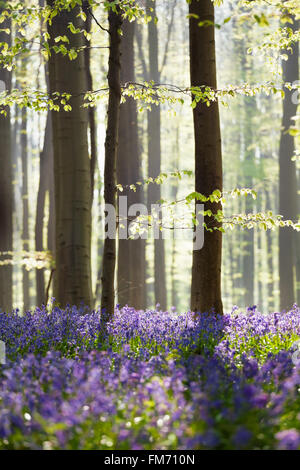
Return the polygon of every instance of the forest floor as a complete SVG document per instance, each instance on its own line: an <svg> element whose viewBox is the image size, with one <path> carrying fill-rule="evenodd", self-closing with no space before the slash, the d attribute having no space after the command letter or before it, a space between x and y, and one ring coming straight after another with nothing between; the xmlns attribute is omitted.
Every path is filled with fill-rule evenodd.
<svg viewBox="0 0 300 470"><path fill-rule="evenodd" d="M245 313L232 312L223 316L202 315L195 321L190 313L138 311L128 307L116 311L113 323L103 330L100 313L96 311L84 315L75 307L63 310L57 307L36 310L20 316L17 311L11 314L0 313L0 338L6 345L6 363L0 366L0 449L183 449L300 449L299 395L300 371L297 342L300 338L300 309L295 306L290 312L263 314L250 307Z"/></svg>

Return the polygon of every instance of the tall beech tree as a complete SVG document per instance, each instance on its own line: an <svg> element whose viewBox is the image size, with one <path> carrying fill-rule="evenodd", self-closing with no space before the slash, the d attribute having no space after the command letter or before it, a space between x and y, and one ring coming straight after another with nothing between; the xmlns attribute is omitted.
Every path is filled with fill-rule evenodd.
<svg viewBox="0 0 300 470"><path fill-rule="evenodd" d="M121 40L120 29L122 25L122 18L118 6L114 12L111 7L108 14L110 46L109 51L108 78L109 94L107 117L107 124L105 144L104 192L104 196L105 204L116 209L116 168L118 141L120 106L121 94L120 71L120 56ZM116 255L116 241L115 237L107 236L104 241L103 258L101 308L107 320L113 316L115 303L115 277Z"/></svg>
<svg viewBox="0 0 300 470"><path fill-rule="evenodd" d="M179 301L178 294L178 280L176 279L177 275L176 250L176 243L175 230L173 230L172 246L171 251L171 306L177 306ZM175 144L174 142L173 152L175 157L174 164L174 172L179 168L180 152L179 142L180 140L180 131L179 124L177 124L176 131ZM179 185L177 177L173 182L171 196L172 194L172 200L175 201L177 200Z"/></svg>
<svg viewBox="0 0 300 470"><path fill-rule="evenodd" d="M296 290L295 295L297 304L300 305L300 236L298 232L294 232L294 262L295 266L296 286ZM299 218L300 210L300 205L299 182L299 173L296 172L296 185L294 188L295 192L294 197L296 201L295 209L295 213L296 219ZM295 65L295 72L298 68L298 75L296 80L299 80L299 42L295 44L295 53L294 51L295 56L294 60L298 62ZM300 23L300 19L294 20L294 24L293 26L295 30L298 29L299 31ZM296 93L294 96L294 102L296 99ZM295 120L294 124L298 122ZM298 109L298 115L299 113L299 107ZM295 140L294 143L295 146Z"/></svg>
<svg viewBox="0 0 300 470"><path fill-rule="evenodd" d="M85 42L81 33L73 34L67 26L71 23L81 31L85 28L84 21L78 15L81 9L77 6L68 10L64 9L56 13L48 24L49 42L51 53L49 64L49 80L51 93L57 92L62 93L66 92L72 95L70 102L72 110L67 112L62 109L58 112L52 111L53 140L54 154L54 173L56 228L55 233L55 255L56 267L54 287L54 295L57 301L64 306L68 303L79 305L81 303L91 306L92 302L91 275L91 174L87 132L88 128L88 111L82 106L86 89L86 75L83 50L72 60L60 53L54 53L55 38L66 35L69 41L68 48L78 50L84 46ZM49 6L54 7L54 0L46 0Z"/></svg>
<svg viewBox="0 0 300 470"><path fill-rule="evenodd" d="M55 226L54 215L54 201L53 160L52 124L51 113L48 112L46 123L43 148L40 154L40 178L37 199L35 231L35 245L36 251L42 251L45 249L43 241L43 235L46 193L48 193L49 199L49 215L48 226L47 247L49 251L54 251L54 230ZM45 268L36 270L36 289L37 305L40 305L45 302Z"/></svg>
<svg viewBox="0 0 300 470"><path fill-rule="evenodd" d="M7 253L12 251L13 227L12 219L13 207L12 165L11 142L11 118L10 109L6 108L6 116L3 114L0 115L0 168L1 168L0 175L0 310L12 311L12 265L6 263L10 261L11 256ZM11 88L11 73L1 65L0 68L0 81L1 91L7 90L9 92ZM1 25L0 38L0 42L6 42L10 46L11 38L11 33L5 32L5 29L10 29L10 20L6 19ZM0 14L4 10L1 7Z"/></svg>
<svg viewBox="0 0 300 470"><path fill-rule="evenodd" d="M195 147L195 190L207 196L217 189L222 191L222 163L221 140L218 102L213 102L210 107L200 102L193 110ZM214 6L212 0L191 0L189 7L190 39L190 64L191 86L209 86L216 90L217 85L216 74L215 39L215 27ZM221 268L222 234L220 230L205 231L203 249L193 251L191 299L191 310L197 312L210 312L214 309L219 315L223 312L221 296ZM205 203L205 210L211 210L214 215L222 207L218 203ZM211 217L205 217L204 221L211 229L220 228L215 220ZM204 26L199 26L200 22L204 22Z"/></svg>
<svg viewBox="0 0 300 470"><path fill-rule="evenodd" d="M138 132L137 106L134 98L127 98L125 103L121 103L120 110L119 133L119 142L117 156L117 182L124 187L124 191L120 194L127 197L128 206L143 202L143 196L142 189L138 187L137 192L128 189L129 185L133 184L141 179L140 162L140 148ZM139 238L134 240L130 239L119 239L118 250L118 303L123 306L127 304L139 309L145 308L146 304L145 294L145 240ZM122 28L123 34L121 48L121 83L131 82L135 82L134 39L134 35L136 23L125 20Z"/></svg>
<svg viewBox="0 0 300 470"><path fill-rule="evenodd" d="M40 163L39 167L40 173L39 185L37 199L35 227L35 247L36 251L41 251L45 250L43 236L45 208L46 196L48 193L49 201L49 213L47 237L47 249L53 253L55 249L55 226L54 203L54 175L53 152L52 119L51 112L48 111L45 130L43 147L40 153ZM38 306L46 302L45 269L36 269L36 300ZM46 63L44 68L45 74L45 79L48 92L50 91L48 63ZM44 8L45 0L39 0L39 6ZM41 33L42 31L42 22L41 24Z"/></svg>
<svg viewBox="0 0 300 470"><path fill-rule="evenodd" d="M97 162L97 137L96 120L96 116L95 107L90 106L88 109L89 131L90 141L90 159L91 181L91 188L92 200L93 200L95 173ZM86 75L87 85L87 89L92 92L93 89L93 81L91 69L91 47L90 42L86 36L85 39L85 44L84 55ZM85 28L87 33L91 34L92 17L90 8L88 2L83 2L83 10L86 15Z"/></svg>
<svg viewBox="0 0 300 470"><path fill-rule="evenodd" d="M161 117L160 106L152 105L148 115L148 175L152 177L157 177L161 171ZM154 292L155 302L160 304L161 309L165 311L167 302L166 285L165 260L165 248L164 241L160 232L160 238L154 240ZM158 85L160 81L160 76L158 58L158 30L156 20L156 4L151 0L146 0L146 8L148 13L152 19L148 24L148 50L149 58L148 77ZM161 190L160 185L149 185L148 194L148 207L158 202L161 198Z"/></svg>
<svg viewBox="0 0 300 470"><path fill-rule="evenodd" d="M21 146L22 177L22 201L23 207L22 230L22 236L23 248L24 252L29 252L29 212L28 189L28 147L27 124L27 108L23 106L21 113L21 136L20 140ZM23 278L23 306L24 310L28 310L30 307L30 296L29 292L30 288L29 272L24 265L22 270Z"/></svg>
<svg viewBox="0 0 300 470"><path fill-rule="evenodd" d="M255 148L253 144L255 143L255 130L254 121L257 114L256 97L248 97L246 96L242 98L244 102L243 109L242 125L243 137L243 143L241 151L243 156L242 165L244 172L244 184L246 188L252 188L254 183L255 163ZM245 306L250 306L254 301L253 297L254 293L254 263L255 259L254 240L254 229L248 229L243 232L243 274L244 302ZM241 76L244 83L251 83L251 73L252 69L251 58L247 57L247 47L244 40L240 40L241 54ZM253 199L247 196L245 203L245 213L253 213Z"/></svg>
<svg viewBox="0 0 300 470"><path fill-rule="evenodd" d="M294 123L292 119L296 114L297 110L297 103L293 96L294 91L285 88L285 96L283 102L282 126L279 149L279 213L286 219L296 219L297 215L297 191L296 168L295 161L292 160L295 149L294 137L290 135L289 130ZM294 270L296 253L295 244L296 237L291 228L287 227L279 229L279 265L280 287L280 306L281 310L290 308L296 300L295 295L295 283ZM299 43L295 43L291 50L286 50L287 60L282 61L283 82L292 83L299 79ZM299 23L295 19L291 27L295 31L297 30Z"/></svg>

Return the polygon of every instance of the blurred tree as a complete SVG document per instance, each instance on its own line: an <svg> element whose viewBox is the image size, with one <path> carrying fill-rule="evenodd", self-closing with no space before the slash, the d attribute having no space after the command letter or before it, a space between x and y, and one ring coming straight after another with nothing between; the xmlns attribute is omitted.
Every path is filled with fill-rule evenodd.
<svg viewBox="0 0 300 470"><path fill-rule="evenodd" d="M141 179L140 160L140 149L137 122L137 105L133 98L128 97L125 103L120 105L119 141L117 157L117 182L125 188L120 196L127 196L128 207L134 204L143 203L143 197L142 188L138 187L136 192L129 189L130 185L135 183ZM141 309L146 307L145 250L145 240L139 238L135 240L125 239L119 239L118 252L118 303L122 306L127 304L136 308ZM123 31L121 51L121 83L131 82L135 82L134 40L135 22L130 22L126 19L123 24Z"/></svg>
<svg viewBox="0 0 300 470"><path fill-rule="evenodd" d="M53 147L51 113L48 112L47 116L43 148L40 154L40 166L39 164L40 176L37 200L36 214L35 233L35 247L36 251L41 251L45 250L43 239L44 220L45 210L45 202L47 191L49 196L49 212L47 245L47 249L54 252L54 223L54 197L53 158ZM36 269L36 291L37 305L40 306L45 302L45 269Z"/></svg>
<svg viewBox="0 0 300 470"><path fill-rule="evenodd" d="M6 253L12 251L13 235L13 225L12 221L13 213L13 197L12 174L11 134L11 117L10 108L5 108L6 116L3 114L0 115L0 168L1 168L0 175L0 306L1 310L11 311L12 307L12 268L11 264L2 264L6 261L10 262L11 258L11 254ZM1 91L7 90L9 92L11 88L11 73L0 64L0 83ZM0 42L5 42L10 46L11 40L11 23L10 19L6 19L1 25L0 38ZM9 34L4 30L9 29ZM1 7L0 12L5 8Z"/></svg>
<svg viewBox="0 0 300 470"><path fill-rule="evenodd" d="M297 104L293 98L294 90L288 90L285 86L285 96L283 102L282 126L279 150L279 213L286 219L296 220L298 211L297 204L297 192L296 169L295 161L292 160L294 155L295 147L294 137L289 133L289 129L293 126L293 122L292 118L296 115L297 109ZM279 230L279 264L280 286L280 306L281 310L290 308L296 300L295 291L295 262L296 256L295 243L296 237L291 228L287 227ZM299 43L297 42L292 46L292 50L286 50L287 60L282 61L283 82L292 83L299 79ZM295 32L298 27L298 23L294 18L291 27Z"/></svg>
<svg viewBox="0 0 300 470"><path fill-rule="evenodd" d="M243 99L242 128L243 142L242 149L243 185L247 188L252 188L254 183L255 165L255 132L256 132L254 120L257 115L256 98L244 96ZM243 232L243 274L244 302L244 306L250 306L254 301L254 258L255 254L254 247L254 230L250 229ZM244 39L240 41L241 52L240 50L241 64L241 79L242 83L252 83L252 79L253 63L252 58L247 55L247 43ZM253 213L253 199L248 197L245 202L245 213ZM249 28L247 24L244 28L244 36L249 35Z"/></svg>
<svg viewBox="0 0 300 470"><path fill-rule="evenodd" d="M152 177L157 177L161 171L161 111L159 105L152 105L151 109L148 113L148 175ZM165 260L165 248L164 241L160 232L160 238L154 240L154 291L155 303L159 303L162 310L166 309L167 302L166 285ZM160 83L160 75L158 59L158 31L156 19L156 4L151 0L146 0L146 10L152 19L148 24L148 50L149 56L148 79L153 81L156 85ZM148 192L148 208L151 208L151 204L157 203L161 198L161 190L160 185L149 185Z"/></svg>
<svg viewBox="0 0 300 470"><path fill-rule="evenodd" d="M29 252L29 222L28 179L28 146L27 123L27 108L23 107L21 111L21 136L20 140L21 148L22 174L22 198L23 208L22 231L22 236L23 248L24 252ZM29 272L24 265L23 268L23 307L26 312L30 307L30 299L29 288L30 290ZM26 66L23 61L23 72L26 76Z"/></svg>
<svg viewBox="0 0 300 470"><path fill-rule="evenodd" d="M96 116L95 107L90 106L88 109L89 131L90 141L90 157L91 179L91 187L92 201L94 194L94 186L95 174L97 163L97 133ZM89 39L85 36L84 40L85 44L84 53L85 68L86 72L87 88L88 92L93 90L93 81L91 67L91 43ZM85 29L88 34L91 34L91 27L92 21L91 8L86 0L83 4L83 10L86 15Z"/></svg>

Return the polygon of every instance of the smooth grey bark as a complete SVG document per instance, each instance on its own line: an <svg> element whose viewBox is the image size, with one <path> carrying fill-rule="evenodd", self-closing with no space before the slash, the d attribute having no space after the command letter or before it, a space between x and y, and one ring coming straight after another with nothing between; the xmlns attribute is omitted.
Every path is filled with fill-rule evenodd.
<svg viewBox="0 0 300 470"><path fill-rule="evenodd" d="M152 105L151 111L148 111L148 175L155 178L160 174L161 170L161 114L159 105ZM162 310L166 310L167 299L166 286L165 259L165 245L160 232L160 238L154 240L154 293L155 303L159 303ZM147 12L153 18L148 24L148 42L149 64L148 72L150 81L151 80L158 85L160 81L160 77L158 61L158 32L157 25L155 21L156 13L155 2L147 0L146 5ZM160 185L153 184L148 187L148 207L158 202L161 198L161 190Z"/></svg>
<svg viewBox="0 0 300 470"><path fill-rule="evenodd" d="M0 166L1 170L0 175L0 310L11 312L12 308L12 264L1 264L6 262L10 263L11 255L4 253L12 252L13 246L12 233L13 235L13 223L12 219L13 207L12 165L11 122L11 116L10 109L6 108L6 115L0 114ZM0 79L5 85L6 90L9 92L11 88L11 73L0 64ZM10 45L11 39L11 35L0 30L0 42L6 42ZM5 20L1 25L2 29L10 28L10 20Z"/></svg>
<svg viewBox="0 0 300 470"><path fill-rule="evenodd" d="M274 265L273 261L272 242L272 234L270 230L267 230L267 246L268 252L267 256L268 274L268 310L270 311L274 311L275 306L274 297L274 291L273 287L274 283ZM271 202L270 191L266 190L265 192L266 200L266 210L271 210L272 205Z"/></svg>
<svg viewBox="0 0 300 470"><path fill-rule="evenodd" d="M51 113L48 112L46 124L43 148L40 154L40 178L37 199L35 231L35 249L40 252L45 250L43 242L44 217L45 213L45 199L48 191L49 196L49 217L48 226L47 249L53 252L54 248L54 201L53 194L54 190L53 171L53 155L52 132ZM36 301L38 306L42 305L45 301L45 269L36 269Z"/></svg>
<svg viewBox="0 0 300 470"><path fill-rule="evenodd" d="M292 117L296 115L297 108L297 104L293 98L293 91L285 89L285 95L283 103L282 127L279 148L279 213L286 219L296 219L297 215L297 193L296 166L292 158L294 154L295 147L294 138L288 131L293 124ZM295 235L290 227L279 228L279 265L280 287L280 310L289 309L296 300L294 267L295 263ZM285 51L288 56L288 60L282 62L283 81L291 83L299 79L299 44L297 43L292 46L292 51ZM294 31L298 28L295 19L292 27Z"/></svg>
<svg viewBox="0 0 300 470"><path fill-rule="evenodd" d="M26 107L23 107L21 113L21 136L20 140L21 148L22 174L22 193L23 211L22 232L23 252L29 252L29 212L28 189L28 147L27 124L27 111ZM24 312L30 308L30 296L29 292L30 286L29 276L29 272L24 265L22 270L23 276L23 306Z"/></svg>
<svg viewBox="0 0 300 470"><path fill-rule="evenodd" d="M91 181L91 188L92 200L93 202L94 184L95 176L95 172L97 164L97 139L96 116L95 107L88 107L89 132L90 140L90 159ZM87 87L88 92L93 90L93 81L91 69L91 45L89 40L85 37L85 43L84 56L86 73ZM83 9L86 14L85 30L90 34L91 30L92 17L90 12L90 8L92 8L87 5L86 1L83 6Z"/></svg>
<svg viewBox="0 0 300 470"><path fill-rule="evenodd" d="M88 111L82 106L86 89L86 74L84 60L84 51L79 52L77 58L72 60L60 53L56 54L51 48L51 56L49 62L49 80L51 93L57 91L61 93L66 92L72 95L70 102L72 110L67 112L62 109L58 112L52 111L54 158L55 218L55 258L56 266L54 288L54 296L57 302L64 306L68 304L83 304L87 306L92 306L91 269L91 174L87 135L88 127ZM84 47L84 39L82 34L73 34L65 27L71 21L75 27L84 30L84 22L78 17L79 9L77 6L69 11L63 10L52 19L52 25L48 24L48 31L50 35L49 45L53 48L55 36L67 35L69 41L68 48L78 49ZM48 5L53 6L54 0L47 0Z"/></svg>
<svg viewBox="0 0 300 470"><path fill-rule="evenodd" d="M245 187L248 188L253 188L253 174L255 166L255 149L253 149L254 136L253 135L253 121L256 111L255 98L251 97L244 97L244 123L243 127L244 141L244 158L243 165L244 169ZM245 290L244 299L245 306L252 306L254 299L254 229L248 229L243 232L243 286ZM253 199L247 196L245 204L245 210L247 214L253 212Z"/></svg>
<svg viewBox="0 0 300 470"><path fill-rule="evenodd" d="M173 231L173 235L171 253L171 305L177 308L179 299L178 298L178 282L176 278L177 273L176 252L176 245L175 228ZM175 158L174 167L174 171L177 171L179 167L180 152L179 143L179 134L180 130L178 123L176 130L176 136L174 150ZM172 201L176 201L178 193L179 185L177 177L173 183L172 190Z"/></svg>
<svg viewBox="0 0 300 470"><path fill-rule="evenodd" d="M211 103L210 108L200 102L193 110L195 146L195 190L207 196L217 189L222 191L222 163L221 140L218 102ZM222 234L218 229L211 232L205 231L204 244L202 250L193 250L191 301L191 310L195 312L210 312L214 311L219 314L223 313L221 294L221 270ZM189 6L190 20L190 63L191 85L196 86L205 85L217 89L216 72L214 14L214 6L212 0L204 0L200 2L192 0ZM221 208L221 204L211 203L205 203L204 210L211 210L214 214ZM211 229L220 225L210 217L205 217L205 222ZM212 26L199 27L197 23L210 21Z"/></svg>
<svg viewBox="0 0 300 470"><path fill-rule="evenodd" d="M138 187L136 192L129 189L130 185L135 183L141 179L140 162L140 150L138 133L137 112L137 105L133 98L128 97L125 103L121 104L120 109L119 134L119 141L117 157L117 182L124 187L124 191L119 195L127 197L128 208L134 204L143 203L143 198L142 189ZM142 309L146 307L145 290L145 240L139 238L134 240L128 239L119 239L118 254L118 302L121 306L128 305L133 306L137 309ZM121 83L134 82L135 78L134 44L135 22L130 23L127 19L123 24L123 32L121 52Z"/></svg>
<svg viewBox="0 0 300 470"><path fill-rule="evenodd" d="M245 96L243 99L242 129L242 163L244 183L246 188L252 188L254 179L255 169L255 149L253 145L255 141L254 130L254 121L257 111L255 97L249 97ZM254 301L254 264L255 260L254 239L254 229L248 229L243 232L243 276L244 302L245 306L251 306ZM251 63L246 53L247 47L246 41L240 39L238 46L241 62L241 76L244 83L251 81ZM253 199L247 196L245 204L245 213L253 213Z"/></svg>

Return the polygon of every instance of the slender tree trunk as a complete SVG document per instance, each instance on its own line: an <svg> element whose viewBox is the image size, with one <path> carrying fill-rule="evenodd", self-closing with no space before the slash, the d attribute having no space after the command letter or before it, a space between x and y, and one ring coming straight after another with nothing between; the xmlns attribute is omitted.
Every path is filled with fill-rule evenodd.
<svg viewBox="0 0 300 470"><path fill-rule="evenodd" d="M27 125L27 111L26 107L23 107L21 115L21 148L22 170L22 189L23 211L23 228L22 232L23 250L25 252L29 252L29 212L28 189L28 148ZM23 305L24 311L28 310L30 306L30 301L29 290L30 286L29 277L29 271L23 266Z"/></svg>
<svg viewBox="0 0 300 470"><path fill-rule="evenodd" d="M91 185L92 199L93 201L94 185L95 175L95 171L97 163L97 139L96 118L95 107L88 107L89 132L90 138L90 156L91 178ZM86 74L87 83L87 87L88 91L93 91L93 82L91 70L91 55L90 42L85 37L85 46L84 55ZM87 6L85 2L84 10L86 14L86 18L85 27L87 32L90 33L91 29L92 16L91 16L88 5Z"/></svg>
<svg viewBox="0 0 300 470"><path fill-rule="evenodd" d="M49 154L48 163L49 172L48 177L49 204L49 217L48 224L47 243L48 249L54 256L55 252L55 229L56 225L55 208L54 180L54 163L53 140L52 116L51 117L51 128L50 130L51 134L51 139L48 145L51 146L51 150ZM55 272L54 274L54 280L55 278Z"/></svg>
<svg viewBox="0 0 300 470"><path fill-rule="evenodd" d="M295 232L294 235L295 256L295 260L296 280L296 299L297 305L299 305L300 307L300 237L298 232ZM298 219L299 217L300 211L299 194L297 194L298 203L297 206L298 207L297 214ZM297 184L298 189L299 188L299 184Z"/></svg>
<svg viewBox="0 0 300 470"><path fill-rule="evenodd" d="M248 188L252 188L253 184L254 154L253 143L253 119L255 115L255 106L253 97L244 97L244 111L245 115L244 120L244 162L243 160L244 170L245 186ZM243 244L244 242L243 271L243 286L245 290L244 301L245 305L250 306L254 301L254 229L248 229L243 232L244 237ZM253 213L253 202L252 198L248 197L246 198L245 209L246 213Z"/></svg>
<svg viewBox="0 0 300 470"><path fill-rule="evenodd" d="M10 262L11 256L3 253L12 252L12 241L13 225L12 221L13 205L12 167L11 140L11 116L9 107L6 111L6 116L0 114L0 166L1 170L0 175L0 309L8 312L12 310L12 264L1 264L6 261ZM11 73L0 65L0 83L9 92L11 88ZM4 31L0 31L0 42L6 42L10 45L11 35L6 34ZM1 24L1 29L10 28L10 20L6 20Z"/></svg>
<svg viewBox="0 0 300 470"><path fill-rule="evenodd" d="M268 284L267 288L268 294L268 311L273 311L275 307L275 300L273 291L274 289L274 274L273 251L272 247L273 243L273 239L271 231L267 229L267 249L268 253L267 254L268 276ZM270 196L270 192L266 190L265 192L266 200L266 211L271 210L272 205L271 204Z"/></svg>
<svg viewBox="0 0 300 470"><path fill-rule="evenodd" d="M295 262L296 284L296 301L298 306L300 306L300 236L299 232L294 232ZM296 192L295 197L296 201L296 218L299 219L300 215L300 195L299 174L299 170L296 174ZM299 29L300 21L297 21L294 27ZM295 50L295 54L297 54L297 46L299 52L299 43L298 43ZM299 69L299 54L298 56L298 69ZM299 77L299 71L298 72L298 79ZM297 67L296 64L295 68Z"/></svg>
<svg viewBox="0 0 300 470"><path fill-rule="evenodd" d="M173 230L172 248L171 257L171 302L172 306L178 307L178 282L176 279L177 270L176 257L176 237L175 230ZM180 155L179 140L179 135L180 129L178 123L176 130L176 136L174 152L175 156L176 156L174 164L174 171L178 170L179 166ZM178 191L179 187L178 180L176 177L172 189L172 202L177 200Z"/></svg>
<svg viewBox="0 0 300 470"><path fill-rule="evenodd" d="M242 122L243 142L243 148L242 152L243 158L242 166L244 174L243 176L245 188L253 188L253 180L255 168L255 154L253 128L254 130L254 119L257 112L255 98L245 96L243 100L244 101ZM254 269L255 261L254 257L255 253L254 248L254 229L246 229L243 233L243 284L245 294L244 297L244 304L249 307L254 301ZM241 60L241 74L243 82L251 81L252 62L248 63L246 52L246 41L241 40L239 44L239 48ZM246 197L245 208L246 213L253 213L253 199L250 197Z"/></svg>
<svg viewBox="0 0 300 470"><path fill-rule="evenodd" d="M293 125L292 117L296 115L297 108L297 104L292 96L294 91L285 90L285 95L283 103L282 129L280 138L279 155L279 213L286 219L295 219L297 215L297 194L296 171L295 163L292 159L295 148L294 137L288 133L289 128ZM295 301L294 276L295 253L294 248L295 235L290 227L279 229L279 265L280 287L280 306L281 310L290 308ZM288 60L282 62L283 77L283 81L292 83L299 78L299 43L293 45L292 51L285 51L288 56ZM297 22L294 20L293 29L297 30Z"/></svg>
<svg viewBox="0 0 300 470"><path fill-rule="evenodd" d="M195 187L196 191L208 196L216 189L222 190L222 165L221 140L218 103L216 102L209 107L199 102L193 111L195 143ZM221 268L222 234L218 229L211 232L205 231L204 244L202 250L193 250L191 305L192 312L209 312L213 310L219 314L223 313L221 294ZM215 26L198 27L198 22L210 20L214 25L214 6L212 0L204 0L200 2L192 0L189 6L190 20L190 62L191 86L198 86L205 85L216 89ZM221 208L220 204L205 203L205 210L210 209L214 214ZM217 223L206 217L205 222L211 227L218 227Z"/></svg>
<svg viewBox="0 0 300 470"><path fill-rule="evenodd" d="M43 149L40 155L40 179L37 200L36 220L35 231L35 242L37 251L44 250L43 241L43 233L44 225L43 223L45 207L45 199L47 192L49 196L49 214L47 236L47 248L54 256L55 250L55 208L54 185L54 174L52 122L52 117L50 112L48 112L45 131ZM36 289L37 305L40 305L48 300L46 294L45 277L45 269L36 270ZM47 62L45 65L45 79L48 92L50 92L49 73L49 68ZM50 270L51 284L54 285L55 271ZM44 8L45 0L39 0L39 6ZM46 280L47 285L50 280ZM41 29L42 31L42 22Z"/></svg>
<svg viewBox="0 0 300 470"><path fill-rule="evenodd" d="M56 252L55 256L56 266L54 289L54 296L61 305L82 303L88 306L92 306L91 271L91 174L87 135L88 117L87 110L82 107L83 101L83 95L86 90L86 74L84 66L84 52L79 52L76 59L70 60L66 57L51 50L51 55L49 63L49 79L51 92L69 92L72 96L70 102L72 110L67 112L62 109L58 112L52 111L54 158L55 209L56 223ZM84 29L84 22L78 17L79 7L75 6L71 11L63 10L52 19L52 24L47 26L50 37L49 43L51 47L55 44L54 39L58 36L67 35L69 41L68 48L82 48L84 40L81 34L72 34L65 26L72 21L75 28ZM47 0L48 5L53 6L54 0Z"/></svg>
<svg viewBox="0 0 300 470"><path fill-rule="evenodd" d="M48 236L48 249L52 251L53 249L53 229L54 225L53 216L53 158L52 132L51 115L49 111L47 117L43 149L40 155L40 177L37 201L35 235L35 243L36 251L44 251L43 236L45 205L45 198L48 190L49 196L49 211ZM42 305L45 301L45 269L36 269L36 287L37 305Z"/></svg>
<svg viewBox="0 0 300 470"><path fill-rule="evenodd" d="M90 162L91 184L91 204L93 204L94 197L95 181L95 175L98 168L97 143L97 134L96 111L95 107L90 106L88 109L88 113L90 145ZM85 45L84 56L86 73L87 87L89 91L93 91L93 80L91 68L91 42L85 37ZM87 2L83 2L83 9L86 15L85 30L86 28L87 33L91 33L92 20L91 7ZM101 284L100 277L97 277L97 282L95 290L95 294L93 299L94 303L95 303L100 285ZM102 245L102 241L100 236L97 243L100 248ZM98 274L101 267L101 263L98 266Z"/></svg>
<svg viewBox="0 0 300 470"><path fill-rule="evenodd" d="M110 9L108 17L109 21L110 46L108 76L109 94L109 98L107 118L107 127L105 145L104 195L105 204L110 206L116 209L116 165L118 141L119 118L121 93L120 76L120 55L121 37L119 31L122 25L122 19L118 9L116 13ZM114 293L115 285L116 243L115 237L106 238L104 243L103 260L101 308L106 320L113 316L115 303L115 297Z"/></svg>
<svg viewBox="0 0 300 470"><path fill-rule="evenodd" d="M97 259L98 265L97 274L97 278L95 290L95 303L100 302L101 292L101 286L102 266L102 262L103 248L104 244L102 230L103 232L102 223L102 215L104 211L103 207L102 190L101 192L102 182L100 172L97 166L97 174L98 178L97 187L97 195L98 217L98 221L99 231L97 243Z"/></svg>
<svg viewBox="0 0 300 470"><path fill-rule="evenodd" d="M121 194L121 196L127 196L128 207L134 204L142 202L142 189L138 187L137 192L128 189L128 186L135 183L141 179L140 168L140 156L137 121L137 108L135 100L128 98L120 107L119 138L119 142L117 158L117 175L118 183L127 186ZM145 308L145 240L139 238L135 240L127 239L119 239L118 260L118 303L123 306L127 304L139 309ZM123 32L121 62L121 82L135 81L134 46L134 39L135 23L126 20L123 25Z"/></svg>
<svg viewBox="0 0 300 470"><path fill-rule="evenodd" d="M264 270L263 259L263 239L264 231L257 229L253 228L252 231L257 230L254 234L256 237L256 244L253 239L253 249L255 244L255 256L257 258L254 266L253 264L253 269L257 274L256 280L257 292L257 304L261 310L263 307L264 302L263 293L263 281L265 281L262 276L263 268ZM257 202L256 211L259 212L263 212L262 197L260 197ZM253 295L254 291L254 281L253 283L252 304L254 303L254 299Z"/></svg>
<svg viewBox="0 0 300 470"><path fill-rule="evenodd" d="M161 118L160 106L153 105L148 113L148 174L152 177L157 177L161 171ZM159 303L162 310L166 309L167 298L166 289L165 258L165 245L160 232L160 238L154 240L154 289L155 303ZM147 0L146 5L147 10L152 18L148 25L149 64L149 80L154 81L157 85L160 81L158 61L158 31L155 19L156 14L155 9L155 2ZM159 185L149 185L148 194L148 207L158 202L161 198L161 190ZM149 11L151 7L154 11Z"/></svg>

